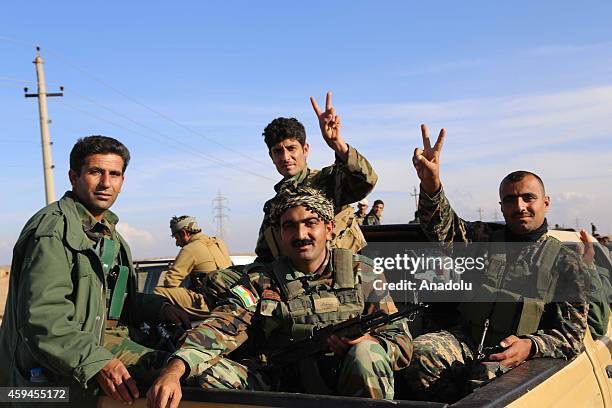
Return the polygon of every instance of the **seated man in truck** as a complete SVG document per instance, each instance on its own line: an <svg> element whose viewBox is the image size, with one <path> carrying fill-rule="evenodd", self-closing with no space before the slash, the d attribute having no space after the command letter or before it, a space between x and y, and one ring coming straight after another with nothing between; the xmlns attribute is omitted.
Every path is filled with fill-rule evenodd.
<svg viewBox="0 0 612 408"><path fill-rule="evenodd" d="M496 232L491 225L481 222L466 222L455 213L444 193L440 179L440 156L445 133L443 128L433 148L430 142L427 126L421 125L424 149L415 148L413 163L421 183L418 214L422 229L431 241L443 243L451 250L477 242L486 243L488 262L478 287L471 300L460 303L457 309L452 311L457 313L456 326L415 337L413 360L404 377L411 387L411 398L451 402L465 394L465 381L479 356L482 346L499 346L503 349L486 356L506 368L514 367L531 358L546 357L570 359L582 350L587 323L589 281L587 267L576 253L547 234L546 214L550 205L550 199L546 194L542 180L536 174L526 171L515 171L504 177L499 187L500 205L506 224L504 228Z"/></svg>
<svg viewBox="0 0 612 408"><path fill-rule="evenodd" d="M368 214L367 210L369 203L368 205L368 200L364 198L357 203L357 210L354 214L355 219L360 226L363 225L364 220Z"/></svg>
<svg viewBox="0 0 612 408"><path fill-rule="evenodd" d="M271 205L271 220L278 231L286 256L266 265L257 263L245 266L243 275L227 271L217 271L218 278L210 277L214 290L228 293L225 301L219 302L210 317L189 332L187 338L171 359L147 394L150 407L178 406L181 396L180 379L208 388L297 391L324 394L391 399L394 394L394 372L409 365L411 353L411 338L404 318L355 339L333 336L327 338L320 344L328 354L303 355L297 351L287 365L262 367L262 355L271 356L268 362L274 363L274 352L287 349L290 355L295 349L294 341L308 339L315 330L348 320L352 317L381 310L388 314L396 311L395 305L386 292L374 291L371 283L374 276L369 259L345 249L329 249L328 245L333 231L333 204L319 191L309 187L299 187L295 190L284 190ZM227 356L234 350L246 359L238 361Z"/></svg>
<svg viewBox="0 0 612 408"><path fill-rule="evenodd" d="M136 273L133 268L129 246L116 229L118 218L110 209L120 194L130 157L128 149L116 139L104 136L89 136L78 140L71 151L69 177L72 188L59 200L48 205L36 213L26 224L14 248L6 310L0 331L0 387L60 386L69 388L69 401L78 406L95 404L93 397L99 386L105 394L120 402L131 403L138 395L137 382L145 385L163 364L169 353L145 347L131 340L127 325L134 326L142 322L168 321L175 323L190 324L186 312L171 305L160 295L138 293Z"/></svg>
<svg viewBox="0 0 612 408"><path fill-rule="evenodd" d="M179 217L173 217L170 221L170 228L172 236L181 249L172 266L166 273L163 282L163 286L155 288L154 293L164 296L172 303L186 311L192 319L196 319L207 316L209 309L202 294L197 289L206 278L206 274L216 270L226 268L233 265L223 239L211 237L203 233L194 217L184 215ZM186 277L190 277L191 283L189 288L180 287Z"/></svg>
<svg viewBox="0 0 612 408"><path fill-rule="evenodd" d="M371 225L380 225L382 221L382 216L384 208L384 202L379 199L374 201L372 208L365 218L362 225L366 226Z"/></svg>

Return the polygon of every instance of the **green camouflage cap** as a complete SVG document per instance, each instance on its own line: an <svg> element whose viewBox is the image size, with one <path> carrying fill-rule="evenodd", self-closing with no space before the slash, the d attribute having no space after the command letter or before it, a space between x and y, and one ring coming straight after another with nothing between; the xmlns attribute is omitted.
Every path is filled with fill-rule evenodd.
<svg viewBox="0 0 612 408"><path fill-rule="evenodd" d="M272 204L270 214L273 225L278 225L282 215L287 209L295 207L302 206L311 211L319 215L320 219L327 223L334 218L334 208L332 203L324 194L321 190L315 188L303 186L298 187L288 186L279 191Z"/></svg>
<svg viewBox="0 0 612 408"><path fill-rule="evenodd" d="M174 216L170 221L170 227L172 235L177 233L183 229L190 233L196 233L202 231L199 227L195 218L190 216L183 215L179 217Z"/></svg>

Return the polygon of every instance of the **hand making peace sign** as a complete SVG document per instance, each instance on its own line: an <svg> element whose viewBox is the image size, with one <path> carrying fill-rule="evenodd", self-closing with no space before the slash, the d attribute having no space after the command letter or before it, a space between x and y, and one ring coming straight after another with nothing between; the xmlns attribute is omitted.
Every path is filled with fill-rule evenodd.
<svg viewBox="0 0 612 408"><path fill-rule="evenodd" d="M325 111L322 112L314 97L310 97L311 103L319 121L320 128L324 139L330 148L332 148L341 159L346 160L348 157L348 146L341 136L341 126L340 117L336 113L335 109L332 105L332 92L328 90L326 97L326 102Z"/></svg>
<svg viewBox="0 0 612 408"><path fill-rule="evenodd" d="M426 125L422 123L421 128L424 149L415 148L413 158L413 164L421 181L421 185L427 194L434 194L441 188L440 174L440 154L446 133L445 129L442 128L437 139L432 149L430 141L428 129Z"/></svg>

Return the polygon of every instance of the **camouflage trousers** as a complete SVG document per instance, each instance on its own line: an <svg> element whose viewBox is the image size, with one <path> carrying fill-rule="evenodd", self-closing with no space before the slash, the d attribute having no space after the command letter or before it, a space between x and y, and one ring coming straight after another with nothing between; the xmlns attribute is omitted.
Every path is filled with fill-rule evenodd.
<svg viewBox="0 0 612 408"><path fill-rule="evenodd" d="M381 399L392 399L394 395L394 383L393 372L390 359L382 346L374 341L367 340L351 347L339 364L337 372L325 373L324 377L334 377L337 382L333 388L323 383L322 378L316 376L318 370L315 363L312 367L308 367L308 360L300 368L300 381L306 392ZM274 388L272 379L256 367L248 364L242 364L222 357L218 362L203 372L195 376L195 381L203 388L240 389L259 390L270 390Z"/></svg>
<svg viewBox="0 0 612 408"><path fill-rule="evenodd" d="M155 287L154 293L166 297L172 304L181 308L187 312L193 320L208 317L210 314L209 309L206 303L204 296L187 288L181 287L174 287L170 288L162 287Z"/></svg>
<svg viewBox="0 0 612 408"><path fill-rule="evenodd" d="M138 385L150 385L157 377L161 369L171 354L166 351L151 349L137 343L130 339L127 327L118 327L105 330L103 346L112 353L124 364Z"/></svg>
<svg viewBox="0 0 612 408"><path fill-rule="evenodd" d="M459 330L453 331L442 331L424 334L415 338L413 342L413 353L411 362L409 367L402 371L403 375L403 381L409 389L404 393L406 398L411 399L445 402L454 402L468 393L468 380L481 377L487 375L479 371L479 364L474 364L476 352L472 341L466 334Z"/></svg>

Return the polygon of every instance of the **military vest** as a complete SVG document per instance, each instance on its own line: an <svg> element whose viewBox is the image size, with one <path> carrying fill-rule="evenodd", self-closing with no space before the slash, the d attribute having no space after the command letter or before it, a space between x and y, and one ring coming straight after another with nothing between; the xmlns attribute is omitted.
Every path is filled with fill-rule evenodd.
<svg viewBox="0 0 612 408"><path fill-rule="evenodd" d="M305 279L287 280L286 274L293 270L287 258L282 258L273 265L272 276L279 289L281 298L276 300L267 298L266 294L262 293L259 313L262 318L262 325L267 349L274 349L288 345L292 341L298 341L309 337L314 330L347 320L363 313L365 303L362 288L362 280L360 269L354 270L355 262L363 261L359 255L354 255L351 251L344 249L333 249L330 260L332 271L332 283L328 284L321 280L311 281Z"/></svg>
<svg viewBox="0 0 612 408"><path fill-rule="evenodd" d="M471 299L460 304L459 310L463 324L467 327L473 341L478 344L483 335L485 320L489 319L489 327L484 342L485 346L498 345L503 338L513 334L519 336L533 333L537 331L546 304L552 301L558 278L557 272L552 269L561 247L561 241L549 236L544 242L526 243L523 251L535 250L526 246L539 246L530 261L520 258L511 263L507 258L507 245L503 241L505 232L499 231L493 234L489 249L489 263L482 284L475 291Z"/></svg>

